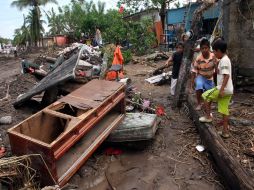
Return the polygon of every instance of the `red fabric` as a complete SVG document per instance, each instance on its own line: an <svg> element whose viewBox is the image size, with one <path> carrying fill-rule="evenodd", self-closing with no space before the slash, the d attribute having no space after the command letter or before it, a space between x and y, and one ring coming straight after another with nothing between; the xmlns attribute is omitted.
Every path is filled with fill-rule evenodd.
<svg viewBox="0 0 254 190"><path fill-rule="evenodd" d="M115 80L117 76L115 71L110 71L107 73L106 80L112 81L110 80ZM119 72L118 74L118 78L123 79L124 77L124 76L123 72Z"/></svg>
<svg viewBox="0 0 254 190"><path fill-rule="evenodd" d="M156 112L157 116L164 116L165 114L165 110L162 106L158 106L156 109Z"/></svg>
<svg viewBox="0 0 254 190"><path fill-rule="evenodd" d="M112 155L120 155L124 152L123 151L119 149L113 148L109 147L111 148L108 148L105 150L105 154L109 156Z"/></svg>
<svg viewBox="0 0 254 190"><path fill-rule="evenodd" d="M1 147L0 150L0 158L4 156L6 152L5 148L3 147Z"/></svg>
<svg viewBox="0 0 254 190"><path fill-rule="evenodd" d="M114 53L114 58L112 64L121 64L122 66L124 59L123 61L123 57L119 46L117 46Z"/></svg>
<svg viewBox="0 0 254 190"><path fill-rule="evenodd" d="M84 71L79 71L77 75L83 77L87 76L86 75Z"/></svg>
<svg viewBox="0 0 254 190"><path fill-rule="evenodd" d="M124 62L123 56L121 52L120 46L117 46L114 52L114 56L113 60L112 65L115 64L119 64L123 65L123 61ZM115 71L110 71L107 73L106 80L115 80L117 76ZM118 76L120 79L124 78L123 70L123 66L122 67L122 72L121 70L118 74Z"/></svg>
<svg viewBox="0 0 254 190"><path fill-rule="evenodd" d="M36 71L31 67L28 68L28 73L34 73Z"/></svg>

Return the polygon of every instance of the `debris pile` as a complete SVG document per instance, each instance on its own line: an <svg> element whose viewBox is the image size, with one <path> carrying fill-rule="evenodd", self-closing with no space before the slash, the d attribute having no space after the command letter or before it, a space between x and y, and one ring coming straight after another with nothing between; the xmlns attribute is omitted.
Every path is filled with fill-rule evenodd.
<svg viewBox="0 0 254 190"><path fill-rule="evenodd" d="M4 189L5 186L8 189L40 189L40 176L38 172L33 168L32 167L32 162L37 162L42 164L45 168L47 171L47 167L42 157L41 156L36 154L37 155L28 155L17 157L12 157L4 158L0 159L0 183ZM50 173L45 172L45 175L49 175L50 178Z"/></svg>
<svg viewBox="0 0 254 190"><path fill-rule="evenodd" d="M86 83L93 78L99 77L101 65L102 65L102 59L100 56L100 52L86 45L76 43L71 46L58 53L59 56L54 63L50 65L50 70L45 77L32 88L28 90L25 94L20 95L14 103L14 106L19 106L23 103L31 98L35 95L39 94L49 89L56 88L64 84L68 81L74 80L82 83ZM42 72L43 67L39 66L39 69L34 68L31 64L27 63L24 70L27 71L27 68L29 68L29 71L34 70L33 74L34 73ZM48 60L50 58L44 58ZM60 94L56 94L56 96ZM53 102L49 102L49 104Z"/></svg>

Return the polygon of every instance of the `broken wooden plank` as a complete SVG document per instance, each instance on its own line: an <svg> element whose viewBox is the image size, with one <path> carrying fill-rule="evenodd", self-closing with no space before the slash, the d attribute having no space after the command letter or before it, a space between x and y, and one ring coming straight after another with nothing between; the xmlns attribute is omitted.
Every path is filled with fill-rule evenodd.
<svg viewBox="0 0 254 190"><path fill-rule="evenodd" d="M248 175L247 173L237 160L230 154L221 138L217 133L216 129L208 124L203 123L199 122L199 116L200 118L199 112L195 110L195 104L194 97L188 95L187 101L187 105L189 109L194 122L198 130L202 140L207 148L211 153L214 159L216 165L219 169L222 175L230 189L237 190L241 189L248 190L254 190L254 180L253 176Z"/></svg>
<svg viewBox="0 0 254 190"><path fill-rule="evenodd" d="M76 53L69 59L65 61L60 65L53 71L44 78L36 85L26 93L17 97L16 101L14 102L14 106L17 107L21 105L23 103L31 98L35 95L40 93L48 89L66 81L75 78L74 72L77 62L79 54L77 53Z"/></svg>

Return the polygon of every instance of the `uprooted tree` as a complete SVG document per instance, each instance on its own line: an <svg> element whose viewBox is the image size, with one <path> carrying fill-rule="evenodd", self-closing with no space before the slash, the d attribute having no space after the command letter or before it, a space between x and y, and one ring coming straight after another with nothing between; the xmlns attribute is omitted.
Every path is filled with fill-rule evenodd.
<svg viewBox="0 0 254 190"><path fill-rule="evenodd" d="M191 30L192 35L190 39L186 42L185 47L182 65L181 66L179 77L177 84L176 91L174 98L174 105L178 107L181 107L184 97L189 76L190 72L190 68L192 63L194 52L194 47L195 43L199 38L201 34L201 29L200 24L202 21L202 17L203 13L215 4L218 0L200 0L201 5L195 10L192 21Z"/></svg>

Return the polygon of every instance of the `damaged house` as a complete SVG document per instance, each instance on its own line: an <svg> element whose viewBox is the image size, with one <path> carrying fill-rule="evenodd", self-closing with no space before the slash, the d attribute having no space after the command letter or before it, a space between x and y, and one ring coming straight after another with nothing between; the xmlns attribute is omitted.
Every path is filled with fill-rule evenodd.
<svg viewBox="0 0 254 190"><path fill-rule="evenodd" d="M253 53L254 49L254 43L253 45L254 37L254 0L223 0L224 14L223 18L224 32L224 37L228 43L230 51L229 53L235 65L236 71L238 77L241 76L238 79L244 78L244 80L237 80L237 85L249 85L254 84L250 81L254 79L254 63L253 65L254 55Z"/></svg>

